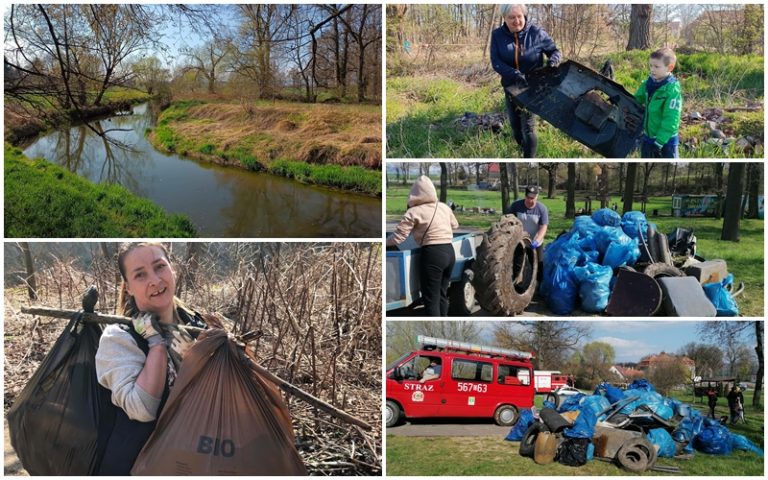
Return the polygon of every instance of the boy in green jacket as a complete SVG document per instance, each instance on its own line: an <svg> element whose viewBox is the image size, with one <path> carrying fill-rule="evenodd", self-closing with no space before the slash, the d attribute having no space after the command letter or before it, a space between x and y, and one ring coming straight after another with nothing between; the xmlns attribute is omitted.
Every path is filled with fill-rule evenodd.
<svg viewBox="0 0 768 480"><path fill-rule="evenodd" d="M679 143L678 130L680 123L682 108L682 97L680 84L671 73L676 63L676 57L674 51L668 48L663 48L651 53L649 62L650 70L650 75L641 85L635 94L635 99L645 107L641 148L641 158L678 158L678 147Z"/></svg>

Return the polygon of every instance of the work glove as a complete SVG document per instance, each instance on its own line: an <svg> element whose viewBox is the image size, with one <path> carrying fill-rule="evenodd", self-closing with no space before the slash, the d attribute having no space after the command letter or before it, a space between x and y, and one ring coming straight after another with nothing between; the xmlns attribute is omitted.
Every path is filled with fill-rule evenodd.
<svg viewBox="0 0 768 480"><path fill-rule="evenodd" d="M167 329L168 335L168 344L169 352L173 361L178 365L180 364L185 354L195 342L195 339L185 330L176 325L172 325Z"/></svg>
<svg viewBox="0 0 768 480"><path fill-rule="evenodd" d="M550 59L546 62L547 67L554 68L558 67L560 63L558 60Z"/></svg>
<svg viewBox="0 0 768 480"><path fill-rule="evenodd" d="M157 317L151 313L145 312L141 312L138 316L133 319L133 329L148 342L150 348L157 345L164 343Z"/></svg>
<svg viewBox="0 0 768 480"><path fill-rule="evenodd" d="M539 241L533 240L531 243L532 248L535 249L536 249L541 246L541 243Z"/></svg>

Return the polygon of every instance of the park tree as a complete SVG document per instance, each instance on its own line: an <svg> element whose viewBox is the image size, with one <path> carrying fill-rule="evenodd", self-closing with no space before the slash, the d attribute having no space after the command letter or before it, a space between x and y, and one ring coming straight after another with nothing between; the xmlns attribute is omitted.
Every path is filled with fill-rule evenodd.
<svg viewBox="0 0 768 480"><path fill-rule="evenodd" d="M755 219L759 217L759 204L758 200L762 177L762 173L763 167L762 163L750 162L747 166L747 185L749 218Z"/></svg>
<svg viewBox="0 0 768 480"><path fill-rule="evenodd" d="M631 162L626 165L626 177L624 194L623 199L623 213L625 213L632 210L633 199L634 197L634 192L636 181L637 169L638 163L634 162Z"/></svg>
<svg viewBox="0 0 768 480"><path fill-rule="evenodd" d="M439 197L440 202L447 203L448 174L447 169L447 165L444 161L439 163L440 169L440 199Z"/></svg>
<svg viewBox="0 0 768 480"><path fill-rule="evenodd" d="M694 342L690 342L682 347L678 352L679 355L683 355L694 361L696 374L705 378L712 378L720 375L723 368L723 352L716 345L712 345Z"/></svg>
<svg viewBox="0 0 768 480"><path fill-rule="evenodd" d="M721 236L721 240L739 242L739 231L741 215L741 210L743 187L743 180L746 164L742 162L729 163L728 184L725 202L724 216Z"/></svg>
<svg viewBox="0 0 768 480"><path fill-rule="evenodd" d="M576 165L573 161L567 164L567 172L568 172L566 205L565 218L575 218L575 200L576 178Z"/></svg>
<svg viewBox="0 0 768 480"><path fill-rule="evenodd" d="M733 344L735 340L742 335L747 337L749 341L754 343L754 350L757 362L757 371L755 375L755 389L752 403L753 407L759 407L761 403L763 378L764 372L764 361L763 340L764 328L762 319L750 322L740 321L710 321L699 323L699 332L705 337L725 346L727 350L731 348L727 346Z"/></svg>
<svg viewBox="0 0 768 480"><path fill-rule="evenodd" d="M499 162L500 175L500 179L501 185L500 189L502 202L501 211L504 213L508 212L510 207L509 188L509 183L508 166L511 163L505 162Z"/></svg>
<svg viewBox="0 0 768 480"><path fill-rule="evenodd" d="M539 163L539 167L547 172L548 183L547 184L547 198L551 199L555 198L555 191L557 180L557 170L560 164L561 163L555 162L543 162Z"/></svg>
<svg viewBox="0 0 768 480"><path fill-rule="evenodd" d="M668 396L671 389L689 380L689 371L676 357L669 356L659 360L653 364L648 373L648 379L661 394Z"/></svg>
<svg viewBox="0 0 768 480"><path fill-rule="evenodd" d="M646 198L648 191L648 186L649 180L651 173L655 167L660 164L653 162L644 162L643 165L644 168L643 173L643 179L642 196Z"/></svg>
<svg viewBox="0 0 768 480"><path fill-rule="evenodd" d="M650 31L653 5L649 4L632 4L629 28L629 38L626 49L628 51L638 49L642 50L650 48L651 42Z"/></svg>
<svg viewBox="0 0 768 480"><path fill-rule="evenodd" d="M422 335L459 341L475 343L480 342L482 330L480 323L472 321L387 321L386 326L386 333L387 337L386 348L387 362L389 363L405 353L418 349L417 335Z"/></svg>
<svg viewBox="0 0 768 480"><path fill-rule="evenodd" d="M615 350L610 344L603 342L596 341L585 345L582 350L581 356L587 377L594 381L599 381L608 377L609 371L615 360Z"/></svg>
<svg viewBox="0 0 768 480"><path fill-rule="evenodd" d="M518 171L516 163L509 163L509 166L511 175L511 179L512 199L514 201L518 200L519 194L519 190Z"/></svg>
<svg viewBox="0 0 768 480"><path fill-rule="evenodd" d="M533 362L536 369L555 369L563 364L582 339L590 335L590 327L586 323L567 321L553 321L529 321L501 322L494 325L492 332L496 344L503 347L526 351L534 351L536 355Z"/></svg>

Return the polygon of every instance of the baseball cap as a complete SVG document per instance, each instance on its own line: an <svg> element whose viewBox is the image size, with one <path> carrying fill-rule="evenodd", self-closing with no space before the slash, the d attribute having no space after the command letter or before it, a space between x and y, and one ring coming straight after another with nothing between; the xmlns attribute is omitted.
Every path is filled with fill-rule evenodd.
<svg viewBox="0 0 768 480"><path fill-rule="evenodd" d="M527 186L525 189L525 193L526 197L538 196L539 192L539 187L535 186L530 185L532 186Z"/></svg>

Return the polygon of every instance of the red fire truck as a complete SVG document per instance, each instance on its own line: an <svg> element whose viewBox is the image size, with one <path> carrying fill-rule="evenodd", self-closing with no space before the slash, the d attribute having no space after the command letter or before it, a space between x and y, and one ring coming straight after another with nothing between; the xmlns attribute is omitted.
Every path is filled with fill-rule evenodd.
<svg viewBox="0 0 768 480"><path fill-rule="evenodd" d="M559 371L546 371L536 370L534 373L534 385L536 393L550 393L560 387L568 385L569 374L563 374Z"/></svg>
<svg viewBox="0 0 768 480"><path fill-rule="evenodd" d="M407 353L389 365L386 374L386 425L391 428L404 418L447 417L474 417L493 418L498 425L511 426L517 422L519 409L533 406L535 392L532 380L533 370L531 362L534 354L500 348L429 337L419 335L416 340L421 344L420 350Z"/></svg>

